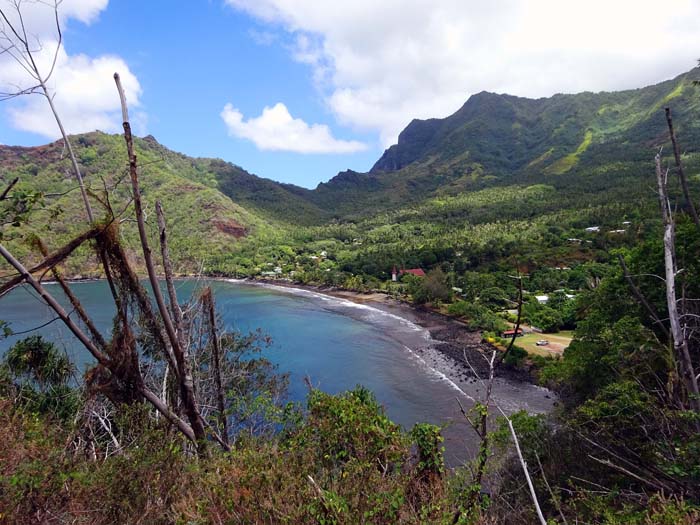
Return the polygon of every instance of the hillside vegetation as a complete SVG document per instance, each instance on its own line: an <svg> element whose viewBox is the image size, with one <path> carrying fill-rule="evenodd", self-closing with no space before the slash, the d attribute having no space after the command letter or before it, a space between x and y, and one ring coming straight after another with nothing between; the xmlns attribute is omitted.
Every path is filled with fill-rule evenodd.
<svg viewBox="0 0 700 525"><path fill-rule="evenodd" d="M422 423L406 430L391 422L371 392L360 386L333 397L310 387L305 406L285 402L286 380L264 356L265 335L231 333L217 321L212 293L205 289L178 308L174 296L154 310L130 265L143 269L135 231L121 137L95 133L73 137L93 200L108 204L121 224L122 240L109 228L65 263L72 275L100 275L94 254L100 252L117 276L109 281L117 312L109 339L95 332L86 313L73 305L89 335L81 340L97 360L78 387L73 365L53 344L35 336L18 342L0 359L0 521L11 523L291 523L346 524L426 523L467 525L557 523L692 525L700 522L700 224L690 213L700 194L700 95L696 70L655 86L617 93L562 95L536 100L486 93L476 94L452 117L412 122L368 173L344 172L312 191L276 183L219 160L190 158L170 151L149 136L136 142L149 233L158 246L152 209L160 198L168 214L170 247L177 271L272 278L363 291L382 291L459 319L471 331L481 331L471 372L474 381L507 369L558 392L560 406L550 415L495 414L489 388L462 413L472 426L479 453L462 467L446 469L440 428ZM3 204L3 244L24 260L37 260L36 237L55 248L80 233L85 224L60 142L36 148L0 147L2 178L19 181ZM516 326L534 332L574 334L569 347L554 355L532 355L506 334ZM691 198L682 194L663 110L671 104ZM0 321L0 339L13 329ZM151 274L151 288L159 291L158 277ZM23 274L39 294L42 286Z"/></svg>

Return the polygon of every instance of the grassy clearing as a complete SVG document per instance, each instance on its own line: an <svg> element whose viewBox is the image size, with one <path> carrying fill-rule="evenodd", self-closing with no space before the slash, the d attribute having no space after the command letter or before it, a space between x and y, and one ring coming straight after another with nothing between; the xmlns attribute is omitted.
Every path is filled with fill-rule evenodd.
<svg viewBox="0 0 700 525"><path fill-rule="evenodd" d="M561 331L556 334L552 334L528 333L517 339L516 344L524 349L531 354L545 356L561 355L568 346L573 338L573 331ZM537 346L536 342L540 340L546 340L550 343L545 346Z"/></svg>

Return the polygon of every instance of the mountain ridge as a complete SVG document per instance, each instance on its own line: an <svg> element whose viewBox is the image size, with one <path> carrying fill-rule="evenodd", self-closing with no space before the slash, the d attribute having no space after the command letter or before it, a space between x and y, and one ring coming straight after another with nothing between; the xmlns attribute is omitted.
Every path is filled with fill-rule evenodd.
<svg viewBox="0 0 700 525"><path fill-rule="evenodd" d="M660 147L670 145L663 107L671 105L691 184L700 184L700 123L695 117L700 111L700 89L691 81L700 76L699 67L684 74L656 85L620 92L585 93L534 99L482 92L470 97L457 112L443 119L415 120L401 132L398 143L387 149L369 172L344 171L312 190L259 177L233 163L219 159L190 157L166 148L151 135L135 140L142 173L144 197L151 206L155 197L163 200L166 212L179 226L171 241L181 254L181 267L191 271L205 259L222 258L224 268L239 267L230 260L242 256L248 268L256 268L289 253L290 245L312 245L319 253L325 244L349 242L380 226L383 221L417 221L411 210L426 209L436 223L453 217L469 222L480 216L494 222L500 213L483 206L500 191L512 192L545 185L549 190L529 194L527 206L508 216L513 220L535 219L540 212L552 214L615 202L628 206L646 194L642 188L653 187L653 156ZM17 189L61 196L38 213L49 225L35 233L65 242L84 218L71 193L74 188L61 140L47 145L34 147L0 146L0 166L4 180L20 177ZM125 150L122 137L95 132L72 137L76 154L92 191L100 192L106 182L115 186L116 198L128 203L128 192L120 182L125 172ZM3 234L20 256L29 254L24 238L32 232L24 228L11 229ZM133 239L129 223L125 223L126 239ZM479 202L479 213L469 209L471 202ZM263 261L257 261L256 252L268 254ZM339 227L362 223L362 229Z"/></svg>

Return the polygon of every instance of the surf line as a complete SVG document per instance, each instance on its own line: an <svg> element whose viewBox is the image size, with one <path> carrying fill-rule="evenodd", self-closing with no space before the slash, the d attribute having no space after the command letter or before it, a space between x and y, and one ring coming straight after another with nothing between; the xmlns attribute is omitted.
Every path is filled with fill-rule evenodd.
<svg viewBox="0 0 700 525"><path fill-rule="evenodd" d="M289 293L291 295L309 296L327 302L336 303L343 306L370 311L376 315L396 320L412 330L418 332L423 332L427 343L431 344L434 342L428 330L405 318L369 305L356 303L348 299L333 296L310 290L295 287L275 285L276 284L240 279L224 279L224 281L234 284L247 284ZM426 369L433 375L440 380L448 384L448 386L472 402L476 401L473 397L466 393L459 385L443 372L433 367L414 350L401 342L397 341L414 358Z"/></svg>

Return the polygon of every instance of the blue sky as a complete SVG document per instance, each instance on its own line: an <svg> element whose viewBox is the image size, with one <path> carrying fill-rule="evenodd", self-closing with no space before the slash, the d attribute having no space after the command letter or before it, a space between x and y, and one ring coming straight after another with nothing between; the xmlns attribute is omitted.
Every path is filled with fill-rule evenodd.
<svg viewBox="0 0 700 525"><path fill-rule="evenodd" d="M152 134L167 147L192 156L221 157L261 176L310 188L347 168L366 172L412 118L444 117L458 109L471 93L486 90L526 96L547 96L559 92L631 88L657 82L692 68L700 51L700 5L692 0L673 0L660 18L657 3L645 0L592 0L586 4L565 0L541 0L536 4L511 0L496 0L486 3L469 0L365 0L322 2L315 0L209 0L180 2L120 0L63 0L64 46L54 84L56 101L70 131L119 131L118 104L108 71L119 68L127 86L134 128L140 134ZM58 135L40 99L0 102L0 142L7 144L42 145ZM37 13L33 21L44 43L50 41L50 25ZM0 84L18 73L0 60Z"/></svg>
<svg viewBox="0 0 700 525"><path fill-rule="evenodd" d="M336 124L313 84L312 73L307 65L291 60L282 33L272 42L264 42L271 37L254 19L219 2L178 2L175 10L172 2L152 1L112 1L95 22L87 25L75 20L68 20L64 33L67 54L85 53L91 56L116 54L124 60L143 88L138 110L146 114L146 121L139 131L151 134L165 146L191 156L219 157L239 165L253 173L280 181L311 187L346 168L366 172L383 152L376 133L356 131ZM328 124L337 138L358 140L367 145L366 150L349 154L309 154L281 151L262 151L251 141L230 136L220 114L226 103L231 103L246 116L258 116L266 105L270 106L282 101L294 116L310 123ZM0 142L15 145L36 145L49 142L44 135L15 129L7 118L0 119Z"/></svg>

